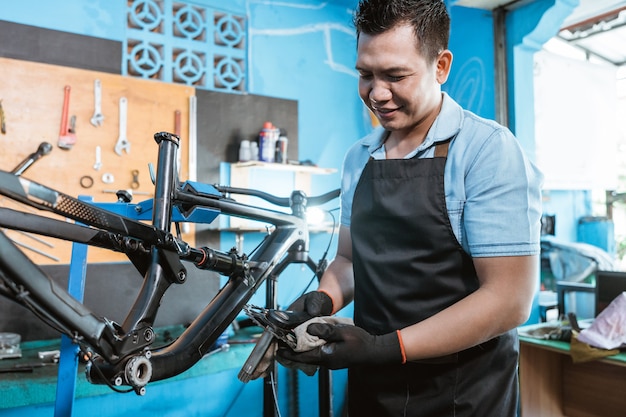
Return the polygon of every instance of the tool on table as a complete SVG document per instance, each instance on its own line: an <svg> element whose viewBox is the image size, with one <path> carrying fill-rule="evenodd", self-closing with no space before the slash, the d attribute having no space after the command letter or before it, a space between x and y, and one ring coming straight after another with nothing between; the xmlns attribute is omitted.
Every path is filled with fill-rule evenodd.
<svg viewBox="0 0 626 417"><path fill-rule="evenodd" d="M0 332L0 359L15 358L20 358L22 355L20 344L21 339L21 335L16 333L4 332Z"/></svg>
<svg viewBox="0 0 626 417"><path fill-rule="evenodd" d="M58 145L61 149L68 150L72 148L76 141L75 128L75 115L69 121L68 117L71 86L67 85L64 88L64 99L61 120L60 132L58 141Z"/></svg>
<svg viewBox="0 0 626 417"><path fill-rule="evenodd" d="M98 127L102 125L104 119L104 115L102 114L101 105L101 81L98 79L94 79L94 113L90 121L93 126Z"/></svg>
<svg viewBox="0 0 626 417"><path fill-rule="evenodd" d="M39 351L38 354L38 358L47 363L58 363L60 358L60 350L52 350L48 351Z"/></svg>
<svg viewBox="0 0 626 417"><path fill-rule="evenodd" d="M227 343L221 345L205 354L204 357L210 356L216 354L216 353L225 352L229 351L230 347L231 346Z"/></svg>
<svg viewBox="0 0 626 417"><path fill-rule="evenodd" d="M0 373L25 372L33 372L35 368L41 368L41 367L57 365L59 363L60 353L59 349L52 351L46 351L38 352L38 358L41 360L38 362L22 363L16 364L10 367L4 367L0 368Z"/></svg>
<svg viewBox="0 0 626 417"><path fill-rule="evenodd" d="M119 134L118 139L115 146L115 152L121 156L123 151L130 154L130 143L127 138L126 134L127 116L127 100L125 97L121 97L119 101Z"/></svg>
<svg viewBox="0 0 626 417"><path fill-rule="evenodd" d="M6 134L6 127L5 116L4 111L2 105L2 101L0 98L0 131L2 134Z"/></svg>
<svg viewBox="0 0 626 417"><path fill-rule="evenodd" d="M95 162L93 166L94 170L98 171L100 170L102 166L101 153L101 148L100 146L96 146L95 151Z"/></svg>
<svg viewBox="0 0 626 417"><path fill-rule="evenodd" d="M31 166L35 162L43 156L44 156L51 152L52 148L51 144L47 142L42 142L34 153L30 154L27 158L15 167L11 172L17 176L19 176Z"/></svg>

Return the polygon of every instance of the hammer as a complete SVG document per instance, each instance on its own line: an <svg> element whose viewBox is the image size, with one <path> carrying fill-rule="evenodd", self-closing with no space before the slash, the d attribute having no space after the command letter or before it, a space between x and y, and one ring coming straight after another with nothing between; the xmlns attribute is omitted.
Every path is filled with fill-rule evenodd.
<svg viewBox="0 0 626 417"><path fill-rule="evenodd" d="M42 142L39 146L36 152L31 154L15 168L10 172L18 176L19 176L31 166L32 164L43 156L47 155L52 149L52 145L47 142Z"/></svg>

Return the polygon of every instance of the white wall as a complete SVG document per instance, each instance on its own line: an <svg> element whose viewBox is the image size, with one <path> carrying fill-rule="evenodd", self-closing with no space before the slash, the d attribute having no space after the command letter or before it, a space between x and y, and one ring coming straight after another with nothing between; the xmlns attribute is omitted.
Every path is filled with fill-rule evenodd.
<svg viewBox="0 0 626 417"><path fill-rule="evenodd" d="M562 56L544 50L535 54L535 102L537 163L545 175L545 190L598 190L616 189L618 180L618 144L616 67L609 64L592 63Z"/></svg>

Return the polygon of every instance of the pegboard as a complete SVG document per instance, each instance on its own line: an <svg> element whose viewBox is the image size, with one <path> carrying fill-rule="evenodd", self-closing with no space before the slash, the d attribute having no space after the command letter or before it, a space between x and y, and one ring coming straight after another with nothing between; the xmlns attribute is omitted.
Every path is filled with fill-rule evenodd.
<svg viewBox="0 0 626 417"><path fill-rule="evenodd" d="M117 200L116 194L104 192L131 188L134 170L139 171L133 201L138 202L151 197L154 189L150 179L148 164L152 163L156 168L158 147L153 138L154 133L161 131L175 132L175 113L180 111L180 178L185 181L188 175L189 97L196 94L193 87L133 78L112 74L4 58L0 58L0 98L5 117L6 133L0 135L0 168L10 171L37 149L43 141L53 145L52 151L35 163L22 174L25 178L47 185L73 197L82 195L91 196L95 202L113 202ZM43 242L14 231L6 231L8 237L31 248L23 251L37 264L69 263L71 243L45 237ZM57 147L61 121L65 85L70 85L69 115L76 117L76 142L68 151ZM127 99L127 137L130 143L130 152L117 155L114 150L119 134L119 100L122 96ZM98 127L91 125L90 120L94 112L94 82L97 78L101 83L103 123ZM108 262L126 260L125 256L90 247L88 262ZM102 167L98 170L94 169L97 145L101 148ZM183 238L192 245L194 229L191 224ZM81 178L86 176L93 178L93 184L88 188L81 186ZM0 206L13 208L17 205L6 198L0 198ZM111 183L102 182L104 173L113 178ZM90 183L89 179L83 179L83 186Z"/></svg>

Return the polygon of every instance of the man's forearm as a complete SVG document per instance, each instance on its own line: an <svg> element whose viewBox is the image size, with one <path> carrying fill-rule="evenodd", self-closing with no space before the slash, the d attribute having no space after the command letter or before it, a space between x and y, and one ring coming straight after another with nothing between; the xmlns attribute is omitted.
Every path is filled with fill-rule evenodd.
<svg viewBox="0 0 626 417"><path fill-rule="evenodd" d="M342 256L338 255L329 265L323 276L318 289L327 293L333 301L333 312L337 312L352 301L354 293L354 282L352 265L351 261Z"/></svg>

